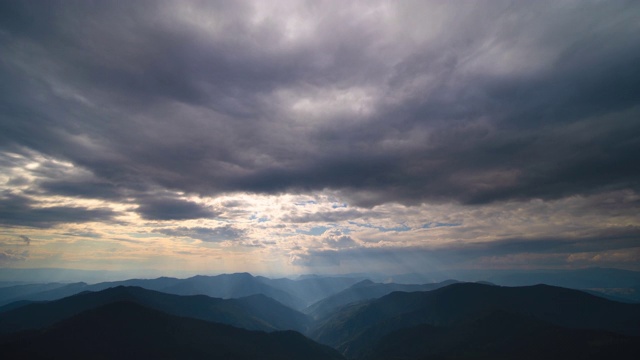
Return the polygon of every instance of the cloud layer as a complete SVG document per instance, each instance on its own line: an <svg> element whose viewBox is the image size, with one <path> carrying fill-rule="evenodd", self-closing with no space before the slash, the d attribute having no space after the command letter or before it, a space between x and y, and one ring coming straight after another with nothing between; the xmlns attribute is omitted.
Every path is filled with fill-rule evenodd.
<svg viewBox="0 0 640 360"><path fill-rule="evenodd" d="M640 6L635 2L476 2L470 4L417 1L314 2L282 1L161 2L155 1L118 2L4 1L0 6L0 164L3 170L0 221L4 227L50 228L91 223L137 226L141 231L214 244L235 243L271 248L298 263L321 250L347 254L347 248L370 247L382 241L364 231L399 239L426 229L429 206L451 206L466 214L460 219L439 221L450 234L438 241L481 242L483 238L502 239L491 226L474 232L468 226L472 214L520 206L532 218L531 230L556 219L535 218L540 200L546 206L559 206L575 200L585 205L596 200L599 240L609 245L608 236L624 227L630 234L625 247L638 249L637 222L640 171L636 154L640 153ZM290 199L286 196L321 197L324 201L309 212L283 211L280 202L261 215L251 218L263 199ZM506 242L523 251L529 249L517 240L531 236L523 228ZM322 249L309 229L320 226L333 230L325 235ZM424 225L408 226L406 213L425 218ZM407 241L396 245L425 247L428 242ZM536 244L542 246L553 234L545 233ZM111 238L123 235L112 227ZM210 257L215 248L200 253Z"/></svg>

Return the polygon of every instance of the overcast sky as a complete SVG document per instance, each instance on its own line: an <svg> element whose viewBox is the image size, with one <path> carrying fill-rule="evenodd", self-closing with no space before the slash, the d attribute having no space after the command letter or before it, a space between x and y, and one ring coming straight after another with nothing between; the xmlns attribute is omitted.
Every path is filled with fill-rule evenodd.
<svg viewBox="0 0 640 360"><path fill-rule="evenodd" d="M178 270L206 273L245 271L264 274L335 273L370 271L398 273L458 269L504 269L610 267L640 270L640 1L259 1L0 1L0 267L55 267L136 271L149 268L169 275Z"/></svg>

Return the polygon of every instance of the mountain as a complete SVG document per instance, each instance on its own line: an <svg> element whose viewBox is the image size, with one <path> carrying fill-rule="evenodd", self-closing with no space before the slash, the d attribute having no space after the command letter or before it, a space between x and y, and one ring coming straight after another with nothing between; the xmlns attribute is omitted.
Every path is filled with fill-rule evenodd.
<svg viewBox="0 0 640 360"><path fill-rule="evenodd" d="M590 268L570 270L543 270L511 271L495 272L486 276L485 280L492 281L502 285L514 286L515 285L530 285L541 283L557 286L578 289L609 288L627 288L640 286L640 272L620 269L602 268Z"/></svg>
<svg viewBox="0 0 640 360"><path fill-rule="evenodd" d="M91 285L84 282L68 283L28 284L4 288L0 288L0 305L22 300L37 301L46 301L55 300L77 294L84 291L99 291L113 287L122 286L138 286L146 289L159 291L177 283L182 279L162 277L155 279L133 279L121 281L117 281L103 282Z"/></svg>
<svg viewBox="0 0 640 360"><path fill-rule="evenodd" d="M67 284L60 283L19 285L0 288L0 305L21 300L46 301L59 299L85 291L100 291L108 288L120 286L135 286L157 291L179 295L194 295L198 294L221 298L237 298L260 294L270 297L292 308L300 310L319 300L343 290L361 280L361 278L335 277L318 277L294 280L284 278L274 279L259 276L255 277L248 273L236 273L234 274L223 274L215 276L203 276L199 275L184 279L165 277L153 279L134 279L104 282L90 285L82 282Z"/></svg>
<svg viewBox="0 0 640 360"><path fill-rule="evenodd" d="M323 318L340 307L352 303L378 298L396 291L400 291L409 292L433 290L458 282L454 280L449 280L438 283L426 284L419 285L413 284L379 283L375 283L369 280L364 280L338 293L328 297L314 304L302 311L317 320Z"/></svg>
<svg viewBox="0 0 640 360"><path fill-rule="evenodd" d="M132 279L117 281L102 282L87 286L83 291L98 291L119 286L131 286L144 288L150 290L161 291L166 288L173 286L189 279L181 279L169 277L158 277L160 278L148 279Z"/></svg>
<svg viewBox="0 0 640 360"><path fill-rule="evenodd" d="M303 301L305 307L318 301L348 288L359 281L364 280L360 277L310 277L294 280L285 278L277 279L271 279L264 277L257 277L258 280L266 284L279 289L295 296Z"/></svg>
<svg viewBox="0 0 640 360"><path fill-rule="evenodd" d="M86 270L59 268L14 268L4 267L0 269L0 282L13 282L36 283L58 283L81 282L95 283L115 279L126 278L128 272L122 271ZM138 273L145 273L143 271Z"/></svg>
<svg viewBox="0 0 640 360"><path fill-rule="evenodd" d="M593 329L610 331L632 336L640 336L640 305L614 302L574 290L544 285L524 287L503 287L472 283L459 283L428 292L395 292L376 300L345 306L314 326L309 333L312 338L322 343L335 347L349 357L358 357L370 346L386 335L398 330L424 324L441 327L455 327L482 317L496 311L502 311L529 316L558 326L575 329Z"/></svg>
<svg viewBox="0 0 640 360"><path fill-rule="evenodd" d="M136 303L117 301L81 313L42 331L23 333L0 340L4 342L0 348L0 358L59 359L92 358L103 359L141 359L150 358L177 359L301 359L316 360L344 359L334 350L318 344L293 331L266 333L241 329L226 325L170 315L148 308Z"/></svg>
<svg viewBox="0 0 640 360"><path fill-rule="evenodd" d="M637 338L596 330L572 329L560 327L528 316L500 311L495 311L478 319L452 328L440 327L424 324L395 331L385 336L375 345L366 350L362 360L421 359L523 359L546 359L550 360L581 359L640 359L640 343Z"/></svg>
<svg viewBox="0 0 640 360"><path fill-rule="evenodd" d="M616 301L626 302L633 303L640 303L640 284L639 286L616 288L594 288L582 289L585 291L598 296Z"/></svg>
<svg viewBox="0 0 640 360"><path fill-rule="evenodd" d="M0 288L0 305L8 304L9 303L20 300L37 300L28 298L39 293L50 291L68 285L63 283L47 283L45 284L28 284L12 285Z"/></svg>
<svg viewBox="0 0 640 360"><path fill-rule="evenodd" d="M79 283L75 283L65 284L62 286L47 290L42 291L24 296L17 298L21 300L26 300L34 302L41 301L46 301L55 300L74 295L87 290L90 287L85 283L81 282Z"/></svg>
<svg viewBox="0 0 640 360"><path fill-rule="evenodd" d="M168 293L180 295L191 295L200 294L222 298L238 298L258 294L262 294L272 298L294 309L301 309L304 305L304 301L284 291L271 286L259 280L255 277L248 273L237 273L235 274L225 274L214 276L196 276L179 281L174 284L156 290Z"/></svg>
<svg viewBox="0 0 640 360"><path fill-rule="evenodd" d="M234 299L228 299L227 303L237 304L248 314L253 318L260 319L267 325L267 330L293 330L304 333L307 332L312 320L304 314L288 307L267 296L260 294Z"/></svg>
<svg viewBox="0 0 640 360"><path fill-rule="evenodd" d="M56 283L40 285L23 285L12 287L16 289L0 288L0 305L20 300L43 301L59 299L85 291L99 291L118 286L135 286L177 295L206 295L221 298L237 298L260 294L270 297L292 308L301 309L306 306L306 302L287 292L270 285L265 281L257 278L247 273L238 273L236 274L225 274L214 276L196 276L184 279L180 279L168 277L162 277L154 279L134 279L105 282L90 285L83 283L62 284Z"/></svg>
<svg viewBox="0 0 640 360"><path fill-rule="evenodd" d="M0 313L5 312L25 306L34 303L36 303L36 301L26 300L20 300L1 306L0 307Z"/></svg>
<svg viewBox="0 0 640 360"><path fill-rule="evenodd" d="M609 268L591 267L593 268L573 269L506 270L462 270L442 272L433 272L419 275L415 274L411 279L422 278L435 280L451 278L455 278L464 281L472 282L482 280L505 286L528 286L542 283L549 285L582 290L596 291L606 295L626 299L627 302L640 302L640 271L635 271ZM407 275L393 276L393 282L406 282Z"/></svg>
<svg viewBox="0 0 640 360"><path fill-rule="evenodd" d="M599 289L595 290L591 289L583 289L581 290L592 295L604 298L613 301L627 303L640 303L640 299L636 298L637 296L633 294L621 295L618 294L614 291L609 291L610 289L605 289L601 290Z"/></svg>
<svg viewBox="0 0 640 360"><path fill-rule="evenodd" d="M270 298L263 295L255 295L248 298L234 299L226 299L212 298L204 295L188 296L181 296L143 289L138 287L125 287L121 286L97 292L86 292L62 299L43 303L31 303L0 314L0 333L14 332L21 330L43 328L84 311L117 301L129 301L173 315L188 317L227 324L248 329L269 331L280 330L290 330L305 331L310 321L305 315L287 307Z"/></svg>

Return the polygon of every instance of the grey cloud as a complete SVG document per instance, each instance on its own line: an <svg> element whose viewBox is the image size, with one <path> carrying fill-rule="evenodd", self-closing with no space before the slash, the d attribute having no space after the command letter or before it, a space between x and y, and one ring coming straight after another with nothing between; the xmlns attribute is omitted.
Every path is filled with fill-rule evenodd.
<svg viewBox="0 0 640 360"><path fill-rule="evenodd" d="M355 13L331 11L339 3L316 4L317 26L306 41L288 44L286 28L274 20L251 24L254 8L246 2L191 4L200 17L212 16L217 30L201 28L179 17L185 2L79 3L49 1L46 5L24 2L4 2L0 11L0 50L5 55L0 63L0 149L15 152L33 151L69 161L89 171L95 178L70 179L52 174L40 186L45 193L118 200L126 193L140 200L138 211L145 219L174 220L215 216L214 212L196 204L169 199L148 200L157 187L207 196L233 191L265 193L300 192L335 189L354 204L367 207L386 202L413 204L431 201L479 204L510 199L553 198L621 189L640 191L640 171L634 155L639 153L640 45L636 27L640 6L634 2L585 2L556 7L556 2L442 4L435 11L428 2L404 2L397 5L398 25L349 21ZM286 94L321 99L323 90L375 89L370 111L357 114L327 112L337 105L327 103L316 113L301 114L291 110ZM445 26L434 31L414 14L439 17ZM429 40L431 30L439 34Z"/></svg>
<svg viewBox="0 0 640 360"><path fill-rule="evenodd" d="M15 262L24 261L29 257L29 253L28 251L16 252L10 250L6 251L4 251L0 250L0 264L7 264Z"/></svg>
<svg viewBox="0 0 640 360"><path fill-rule="evenodd" d="M98 238L102 238L101 234L90 231L74 231L76 232L72 232L62 233L62 235L78 237Z"/></svg>
<svg viewBox="0 0 640 360"><path fill-rule="evenodd" d="M25 245L29 246L31 243L31 239L27 236L23 235L19 235L20 239L25 243Z"/></svg>
<svg viewBox="0 0 640 360"><path fill-rule="evenodd" d="M114 184L94 179L75 179L71 180L66 180L44 181L39 184L39 188L43 191L48 194L62 195L67 196L85 198L92 198L112 200L122 200L126 195L126 189L123 189Z"/></svg>
<svg viewBox="0 0 640 360"><path fill-rule="evenodd" d="M159 230L154 231L162 234L177 237L187 237L200 240L207 242L219 242L229 240L236 240L243 237L246 232L231 225L229 225L211 228L205 227L183 227L159 229Z"/></svg>
<svg viewBox="0 0 640 360"><path fill-rule="evenodd" d="M222 203L221 205L226 208L240 208L245 207L248 205L249 205L246 201L238 200L227 200L223 202Z"/></svg>
<svg viewBox="0 0 640 360"><path fill-rule="evenodd" d="M318 269L339 266L350 271L363 271L372 270L391 273L443 271L466 268L485 267L491 263L514 266L525 266L529 268L564 267L585 264L591 259L607 258L607 254L612 252L629 254L632 260L640 249L640 232L638 227L630 227L591 237L576 239L558 237L539 239L507 239L493 242L477 243L455 243L432 248L418 247L351 247L343 249L320 250L312 249L297 255L292 262L297 265ZM600 262L600 266L616 266L616 258L611 256L611 260Z"/></svg>
<svg viewBox="0 0 640 360"><path fill-rule="evenodd" d="M568 254L586 252L596 252L608 250L614 250L631 249L640 247L640 227L628 227L619 229L608 229L597 234L577 239L560 237L550 238L524 239L513 238L487 243L471 243L448 247L445 251L455 252L459 256L465 256L474 257L496 255L507 255L523 253L548 254Z"/></svg>
<svg viewBox="0 0 640 360"><path fill-rule="evenodd" d="M208 207L191 201L165 197L149 197L137 200L139 205L135 210L143 219L150 220L180 220L204 218L213 218L219 214Z"/></svg>
<svg viewBox="0 0 640 360"><path fill-rule="evenodd" d="M11 178L7 183L7 185L13 186L17 186L26 185L30 183L28 179L24 177L13 177L15 178Z"/></svg>
<svg viewBox="0 0 640 360"><path fill-rule="evenodd" d="M332 223L356 219L364 217L370 218L376 216L376 214L363 212L358 210L337 210L333 211L321 211L310 213L304 213L302 214L294 213L283 216L283 220L287 222L298 223L321 222L327 222Z"/></svg>
<svg viewBox="0 0 640 360"><path fill-rule="evenodd" d="M97 208L75 207L60 206L38 207L38 203L26 197L7 194L3 194L0 198L0 224L7 226L21 226L41 228L48 228L65 223L82 223L98 221L99 222L113 222L118 213L108 208Z"/></svg>
<svg viewBox="0 0 640 360"><path fill-rule="evenodd" d="M326 233L323 237L323 242L330 247L336 249L356 247L360 245L351 237L342 233L341 231L337 230L331 230Z"/></svg>

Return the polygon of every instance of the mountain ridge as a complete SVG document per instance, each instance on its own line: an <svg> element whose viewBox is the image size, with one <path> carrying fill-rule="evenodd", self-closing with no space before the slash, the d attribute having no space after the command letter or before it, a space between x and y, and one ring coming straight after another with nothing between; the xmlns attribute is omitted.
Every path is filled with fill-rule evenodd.
<svg viewBox="0 0 640 360"><path fill-rule="evenodd" d="M314 326L309 332L309 336L313 339L341 350L349 357L361 355L363 344L371 344L389 333L403 328L425 324L442 327L454 327L466 322L473 321L493 311L501 310L534 317L557 326L580 329L596 329L616 332L625 335L640 336L640 305L619 303L600 298L580 291L544 285L525 287L504 287L472 283L457 283L431 291L421 292L394 292L375 300L345 306Z"/></svg>
<svg viewBox="0 0 640 360"><path fill-rule="evenodd" d="M305 331L309 324L309 319L305 315L287 307L268 297L260 295L247 299L226 299L214 298L204 295L181 296L135 287L120 286L96 292L88 292L49 302L28 304L0 314L0 332L13 332L19 330L42 328L84 311L115 301L127 301L136 302L148 307L171 314L224 323L248 329L270 331L287 329ZM263 309L268 307L269 311Z"/></svg>
<svg viewBox="0 0 640 360"><path fill-rule="evenodd" d="M0 354L4 358L57 359L80 358L125 359L151 358L188 359L202 359L219 358L243 360L256 359L286 359L333 360L344 359L336 351L328 347L318 344L294 331L285 331L268 333L243 329L227 325L171 315L128 301L116 301L78 314L55 324L45 330L22 333L5 340L0 349Z"/></svg>

